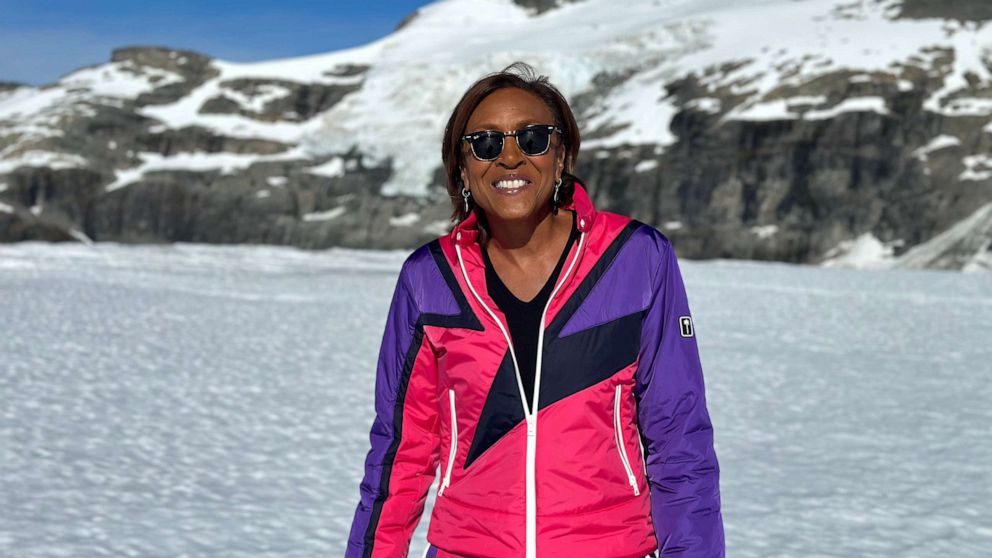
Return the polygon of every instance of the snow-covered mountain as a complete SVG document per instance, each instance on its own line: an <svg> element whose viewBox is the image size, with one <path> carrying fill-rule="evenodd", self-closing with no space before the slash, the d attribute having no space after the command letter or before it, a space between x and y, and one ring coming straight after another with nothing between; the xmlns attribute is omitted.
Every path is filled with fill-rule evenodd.
<svg viewBox="0 0 992 558"><path fill-rule="evenodd" d="M936 267L974 270L991 268L988 204L992 201L992 43L992 3L974 0L639 0L621 4L608 0L441 0L412 13L391 35L362 47L305 57L242 65L166 48L134 47L115 50L110 63L81 69L44 88L0 84L0 240L65 239L130 241L259 242L315 247L335 245L393 248L411 247L444 232L451 211L441 174L440 137L448 115L465 88L481 75L522 59L550 77L570 99L584 135L578 170L598 205L655 224L671 237L683 256L768 259L834 265Z"/></svg>

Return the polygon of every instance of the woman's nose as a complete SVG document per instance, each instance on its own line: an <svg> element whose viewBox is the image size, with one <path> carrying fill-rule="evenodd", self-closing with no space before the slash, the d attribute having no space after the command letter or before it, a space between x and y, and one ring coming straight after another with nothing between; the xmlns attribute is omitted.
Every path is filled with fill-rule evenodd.
<svg viewBox="0 0 992 558"><path fill-rule="evenodd" d="M502 166L509 168L515 168L523 162L524 155L520 150L515 136L504 136L504 143L502 151L497 162Z"/></svg>

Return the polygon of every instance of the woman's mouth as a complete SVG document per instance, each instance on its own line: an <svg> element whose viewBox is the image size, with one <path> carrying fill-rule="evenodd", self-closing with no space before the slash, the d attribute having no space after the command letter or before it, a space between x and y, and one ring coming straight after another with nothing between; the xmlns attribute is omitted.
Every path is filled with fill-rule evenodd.
<svg viewBox="0 0 992 558"><path fill-rule="evenodd" d="M512 179L508 180L498 180L493 183L493 185L498 193L509 195L515 194L523 190L532 184L529 180L521 179Z"/></svg>

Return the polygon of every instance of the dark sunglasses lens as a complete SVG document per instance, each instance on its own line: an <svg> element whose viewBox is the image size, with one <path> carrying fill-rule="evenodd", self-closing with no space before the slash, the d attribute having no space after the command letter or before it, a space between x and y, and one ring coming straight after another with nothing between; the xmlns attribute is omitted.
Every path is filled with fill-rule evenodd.
<svg viewBox="0 0 992 558"><path fill-rule="evenodd" d="M503 136L500 134L486 134L478 136L472 140L472 147L476 157L486 160L494 159L501 153L503 145Z"/></svg>
<svg viewBox="0 0 992 558"><path fill-rule="evenodd" d="M519 146L522 152L527 155L538 155L543 153L548 149L550 137L549 128L539 127L523 129L517 136Z"/></svg>

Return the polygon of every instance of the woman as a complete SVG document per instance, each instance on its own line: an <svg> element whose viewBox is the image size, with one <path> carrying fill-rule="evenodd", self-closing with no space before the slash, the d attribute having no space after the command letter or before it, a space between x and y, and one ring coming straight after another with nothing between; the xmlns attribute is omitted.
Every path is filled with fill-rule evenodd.
<svg viewBox="0 0 992 558"><path fill-rule="evenodd" d="M675 555L684 558L723 557L724 544L717 461L692 322L674 250L668 239L653 227L615 213L597 211L573 173L580 137L568 103L546 78L513 72L514 66L475 82L460 100L447 123L442 153L457 224L450 233L417 249L404 261L392 300L378 361L375 418L361 493L347 549L347 557L405 557L439 464L442 468L427 537L431 557L567 557L634 558Z"/></svg>

